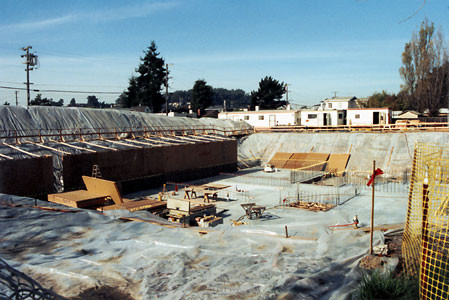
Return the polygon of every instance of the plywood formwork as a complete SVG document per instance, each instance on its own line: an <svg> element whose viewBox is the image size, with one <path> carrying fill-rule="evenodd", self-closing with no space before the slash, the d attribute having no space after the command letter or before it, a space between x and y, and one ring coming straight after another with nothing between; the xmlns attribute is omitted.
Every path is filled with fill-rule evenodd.
<svg viewBox="0 0 449 300"><path fill-rule="evenodd" d="M166 202L157 200L155 199L145 199L141 200L130 200L119 205L115 204L97 208L97 210L103 211L104 210L125 209L132 212L134 211L145 210L149 210L152 212L161 210L165 209L167 205Z"/></svg>
<svg viewBox="0 0 449 300"><path fill-rule="evenodd" d="M89 192L101 195L106 195L110 197L116 205L120 205L124 203L117 185L114 181L111 181L97 178L86 176L82 176L82 178L86 187Z"/></svg>
<svg viewBox="0 0 449 300"><path fill-rule="evenodd" d="M84 153L67 156L63 156L63 166L64 186L66 190L75 189L82 187L81 176L91 175L93 165L99 165L102 172L103 178L115 181L125 181L140 180L157 176L163 176L180 173L197 173L206 168L216 168L216 172L221 172L220 166L236 165L237 161L237 142L234 140L226 140L207 143L170 145L168 146L137 149L129 149L117 151L105 151L93 153Z"/></svg>
<svg viewBox="0 0 449 300"><path fill-rule="evenodd" d="M340 176L345 172L347 164L349 160L350 156L350 154L331 154L328 160L326 170L328 172L330 172L336 175L340 175Z"/></svg>
<svg viewBox="0 0 449 300"><path fill-rule="evenodd" d="M135 211L147 209L151 211L161 210L166 208L166 203L158 200L149 198L138 200L134 200L123 198L116 182L87 176L82 177L87 190L77 190L75 191L48 195L48 201L57 203L68 206L80 208L87 208L96 209L101 211L106 210L125 209L131 211ZM112 205L107 205L106 200L110 199L115 203Z"/></svg>
<svg viewBox="0 0 449 300"><path fill-rule="evenodd" d="M271 165L277 168L284 168L285 164L286 164L293 154L294 153L278 152L277 152L272 158L269 163Z"/></svg>
<svg viewBox="0 0 449 300"><path fill-rule="evenodd" d="M0 193L8 194L12 194L20 196L38 196L52 192L54 191L53 178L53 158L50 156L44 156L40 157L36 157L23 159L7 160L0 160Z"/></svg>
<svg viewBox="0 0 449 300"><path fill-rule="evenodd" d="M290 169L302 169L306 168L309 170L320 171L324 170L325 164L329 156L329 153L292 153L292 155L283 168Z"/></svg>
<svg viewBox="0 0 449 300"><path fill-rule="evenodd" d="M67 193L49 194L48 197L48 201L51 202L60 204L76 208L88 208L96 206L102 206L106 201L107 195L105 195L89 192L85 190L76 190L78 191L65 192Z"/></svg>
<svg viewBox="0 0 449 300"><path fill-rule="evenodd" d="M273 157L269 163L274 166L278 168L291 169L304 169L318 171L323 171L326 166L326 161L328 160L329 154L327 153L293 153L277 152Z"/></svg>
<svg viewBox="0 0 449 300"><path fill-rule="evenodd" d="M307 157L307 153L291 153L290 157L289 158L284 165L283 168L290 169L295 169L303 167L307 165L307 161L306 163L305 161Z"/></svg>
<svg viewBox="0 0 449 300"><path fill-rule="evenodd" d="M293 153L277 152L273 157L269 163L273 165L278 168L291 169L299 169L313 171L324 171L332 173L338 175L342 175L346 169L346 167L350 157L350 154L340 154L318 153Z"/></svg>

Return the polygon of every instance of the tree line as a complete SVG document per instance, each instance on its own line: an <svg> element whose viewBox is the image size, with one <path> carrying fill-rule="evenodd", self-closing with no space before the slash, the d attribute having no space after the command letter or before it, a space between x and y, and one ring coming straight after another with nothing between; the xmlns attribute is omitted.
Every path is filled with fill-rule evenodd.
<svg viewBox="0 0 449 300"><path fill-rule="evenodd" d="M285 101L281 101L282 96L285 92L285 84L267 76L260 81L258 90L251 93L251 95L240 89L231 90L222 88L214 88L207 84L206 80L202 79L196 80L192 88L193 89L176 91L170 94L168 99L171 104L170 108L175 111L185 111L192 109L193 111L202 110L210 106L218 105L222 106L226 99L229 109L260 106L262 108L277 108L285 104ZM164 109L164 105L166 100L162 94L162 89L167 87L169 71L165 68L165 62L158 51L155 43L153 40L150 45L144 53L144 56L140 58L141 62L135 70L137 74L131 76L129 80L129 86L119 97L115 102L122 107L147 106L154 112L160 112Z"/></svg>
<svg viewBox="0 0 449 300"><path fill-rule="evenodd" d="M75 98L72 98L67 106L70 107L79 107L102 108L109 108L113 105L103 102L100 102L98 98L94 95L90 95L86 97L87 101L87 104L83 103L84 104L77 103ZM42 97L42 94L38 93L35 97L35 98L30 101L30 105L33 106L55 106L60 107L64 106L64 99L59 99L58 101L54 101L52 98Z"/></svg>

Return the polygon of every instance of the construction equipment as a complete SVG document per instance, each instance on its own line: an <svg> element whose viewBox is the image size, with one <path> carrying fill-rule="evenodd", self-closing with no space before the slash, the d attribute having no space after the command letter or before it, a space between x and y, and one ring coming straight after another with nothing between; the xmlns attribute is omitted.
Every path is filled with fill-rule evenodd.
<svg viewBox="0 0 449 300"><path fill-rule="evenodd" d="M167 198L167 207L169 211L167 215L168 219L173 222L178 223L189 225L195 225L196 219L198 217L203 218L207 216L215 216L216 212L216 206L213 204L205 204L202 202L197 201L188 199Z"/></svg>
<svg viewBox="0 0 449 300"><path fill-rule="evenodd" d="M257 203L245 203L240 205L242 206L242 207L245 211L246 216L250 219L253 219L253 217L257 219L262 215L266 208L265 206L259 206L255 204Z"/></svg>
<svg viewBox="0 0 449 300"><path fill-rule="evenodd" d="M218 197L218 190L221 190L229 187L228 185L214 184L205 184L201 185L191 185L187 187L184 188L184 199L188 199L189 200L194 199L198 197L203 197L204 203L209 203L212 201L217 201Z"/></svg>
<svg viewBox="0 0 449 300"><path fill-rule="evenodd" d="M276 168L270 164L265 164L264 168L264 172L267 173L271 173L276 171Z"/></svg>

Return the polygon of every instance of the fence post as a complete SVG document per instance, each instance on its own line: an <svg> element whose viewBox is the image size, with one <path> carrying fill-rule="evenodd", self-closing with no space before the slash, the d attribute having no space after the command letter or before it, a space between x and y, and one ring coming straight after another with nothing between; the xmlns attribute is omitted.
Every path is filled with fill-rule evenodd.
<svg viewBox="0 0 449 300"><path fill-rule="evenodd" d="M375 189L375 160L373 160L373 167L372 180L373 178L372 185L372 191L371 210L371 218L370 237L370 255L373 255L373 240L374 222L374 207Z"/></svg>

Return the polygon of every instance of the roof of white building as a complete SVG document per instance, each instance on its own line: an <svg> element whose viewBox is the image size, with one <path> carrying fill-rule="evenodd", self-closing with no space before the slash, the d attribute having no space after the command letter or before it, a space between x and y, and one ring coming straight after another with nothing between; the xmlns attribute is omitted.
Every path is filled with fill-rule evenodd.
<svg viewBox="0 0 449 300"><path fill-rule="evenodd" d="M304 112L322 112L326 113L327 112L341 112L347 110L345 109L303 109L299 111Z"/></svg>
<svg viewBox="0 0 449 300"><path fill-rule="evenodd" d="M325 99L324 101L329 102L346 102L351 101L357 99L354 95L353 97L334 97L329 99Z"/></svg>
<svg viewBox="0 0 449 300"><path fill-rule="evenodd" d="M386 107L382 108L349 108L346 110L370 110L374 111L379 110L391 110L390 108Z"/></svg>
<svg viewBox="0 0 449 300"><path fill-rule="evenodd" d="M293 113L301 111L299 110L261 110L257 111L243 111L225 112L220 112L220 114L258 114L277 113Z"/></svg>

